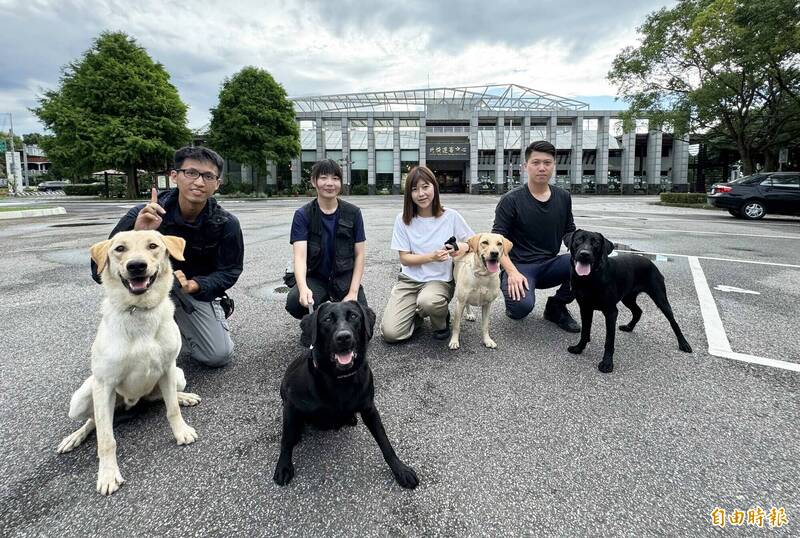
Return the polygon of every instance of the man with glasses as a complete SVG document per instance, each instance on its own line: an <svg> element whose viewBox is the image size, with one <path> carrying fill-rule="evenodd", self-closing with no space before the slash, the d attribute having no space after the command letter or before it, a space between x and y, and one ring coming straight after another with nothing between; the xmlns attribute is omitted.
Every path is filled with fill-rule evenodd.
<svg viewBox="0 0 800 538"><path fill-rule="evenodd" d="M546 141L531 142L525 151L525 162L522 166L527 173L528 181L503 196L497 206L492 232L502 234L514 244L509 254L501 259L501 289L505 297L506 313L511 319L523 319L533 310L535 302L535 289L544 289L561 285L556 293L546 303L543 317L569 332L580 332L580 327L567 310L566 305L575 299L570 284L570 254L558 255L564 235L576 229L573 219L571 197L568 191L549 183L555 170L556 147Z"/></svg>
<svg viewBox="0 0 800 538"><path fill-rule="evenodd" d="M176 302L175 319L180 329L183 342L182 355L187 355L208 367L220 367L229 363L233 356L233 346L226 317L232 310L232 302L225 293L237 282L243 268L243 239L240 225L236 217L220 207L213 197L220 185L223 160L216 152L204 147L185 147L176 151L169 181L177 187L160 193L153 187L150 202L133 207L112 230L110 237L121 231L138 230L156 230L163 234L181 237L186 240L185 261L172 260L176 280L173 298ZM92 262L93 279L99 281L95 266Z"/></svg>

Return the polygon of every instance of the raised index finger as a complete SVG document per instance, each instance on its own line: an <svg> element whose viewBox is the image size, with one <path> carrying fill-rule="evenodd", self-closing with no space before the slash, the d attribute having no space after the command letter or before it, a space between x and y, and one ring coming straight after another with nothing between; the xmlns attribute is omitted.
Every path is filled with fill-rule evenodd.
<svg viewBox="0 0 800 538"><path fill-rule="evenodd" d="M155 186L151 188L151 195L150 202L156 204L158 203L158 192Z"/></svg>

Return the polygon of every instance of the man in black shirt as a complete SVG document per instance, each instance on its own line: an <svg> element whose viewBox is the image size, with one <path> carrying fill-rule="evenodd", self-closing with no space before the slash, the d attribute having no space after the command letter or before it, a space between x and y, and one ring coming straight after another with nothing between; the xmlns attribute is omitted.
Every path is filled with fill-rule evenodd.
<svg viewBox="0 0 800 538"><path fill-rule="evenodd" d="M223 160L216 152L204 147L185 147L176 151L170 179L176 188L160 193L153 187L149 203L135 206L124 215L112 231L110 237L121 231L138 230L156 230L163 234L179 236L187 240L184 252L185 261L172 260L176 284L182 291L175 312L175 320L180 330L183 342L182 353L207 366L214 367L224 366L232 360L234 347L220 299L237 281L243 269L243 238L240 224L236 217L219 206L213 196L220 185ZM100 282L96 267L92 262L93 279Z"/></svg>
<svg viewBox="0 0 800 538"><path fill-rule="evenodd" d="M506 314L513 319L522 319L533 310L535 302L534 288L545 289L560 285L556 294L548 299L544 313L544 318L555 323L564 330L570 332L580 332L580 327L568 312L566 305L575 299L570 284L570 254L558 255L564 235L576 229L573 219L570 194L566 190L548 184L555 170L555 147L547 141L537 141L530 144L526 149L524 166L528 176L527 184L519 187L503 196L497 206L492 232L502 234L514 244L509 254L501 259L501 289L505 298Z"/></svg>

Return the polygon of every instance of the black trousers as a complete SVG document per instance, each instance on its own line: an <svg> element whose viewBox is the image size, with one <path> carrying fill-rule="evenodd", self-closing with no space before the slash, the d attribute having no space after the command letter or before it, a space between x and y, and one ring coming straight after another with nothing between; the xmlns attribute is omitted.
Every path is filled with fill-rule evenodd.
<svg viewBox="0 0 800 538"><path fill-rule="evenodd" d="M321 304L327 301L338 301L342 298L333 290L330 282L313 277L307 277L306 282L313 295L314 305L314 309L318 308ZM310 312L299 303L299 289L297 285L289 289L285 309L296 319L301 319ZM360 286L357 299L359 303L367 306L367 300L362 286Z"/></svg>

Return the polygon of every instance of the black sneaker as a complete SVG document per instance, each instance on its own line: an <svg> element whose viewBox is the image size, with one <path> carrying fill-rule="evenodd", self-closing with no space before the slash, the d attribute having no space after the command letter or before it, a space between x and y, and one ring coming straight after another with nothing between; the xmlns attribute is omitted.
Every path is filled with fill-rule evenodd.
<svg viewBox="0 0 800 538"><path fill-rule="evenodd" d="M450 314L449 309L446 320L446 328L439 330L435 330L433 333L433 338L439 340L444 340L448 339L451 335L450 322Z"/></svg>
<svg viewBox="0 0 800 538"><path fill-rule="evenodd" d="M565 331L573 333L577 333L581 332L581 327L572 317L567 309L565 304L555 301L552 297L547 300L543 318L554 323L560 328Z"/></svg>

